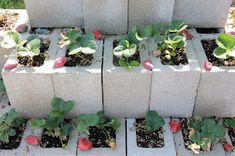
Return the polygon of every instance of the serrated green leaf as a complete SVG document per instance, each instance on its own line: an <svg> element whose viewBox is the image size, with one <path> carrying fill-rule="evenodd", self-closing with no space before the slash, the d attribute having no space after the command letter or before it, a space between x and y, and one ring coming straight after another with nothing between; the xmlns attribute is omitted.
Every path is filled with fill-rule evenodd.
<svg viewBox="0 0 235 156"><path fill-rule="evenodd" d="M213 53L213 55L217 58L223 59L227 59L228 57L226 51L227 50L219 47L215 49Z"/></svg>
<svg viewBox="0 0 235 156"><path fill-rule="evenodd" d="M155 111L149 111L148 113L147 111L146 118L146 127L148 131L155 131L159 129L160 128L165 125L165 122L163 118Z"/></svg>
<svg viewBox="0 0 235 156"><path fill-rule="evenodd" d="M59 118L64 116L64 113L58 110L54 110L50 112L49 115L50 117Z"/></svg>
<svg viewBox="0 0 235 156"><path fill-rule="evenodd" d="M44 119L33 119L32 121L31 119L31 124L33 128L43 128L46 124L46 120Z"/></svg>

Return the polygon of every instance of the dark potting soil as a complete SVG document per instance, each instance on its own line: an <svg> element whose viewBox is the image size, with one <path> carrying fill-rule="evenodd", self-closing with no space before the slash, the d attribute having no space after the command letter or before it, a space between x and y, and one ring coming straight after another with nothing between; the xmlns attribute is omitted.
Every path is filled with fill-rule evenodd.
<svg viewBox="0 0 235 156"><path fill-rule="evenodd" d="M58 137L48 136L50 135L45 134L45 133L47 130L48 129L44 129L43 132L41 140L40 146L44 148L63 148L63 145L67 145L69 140L69 135L68 137L67 135L65 140L62 140ZM65 119L64 122L64 124L71 122L71 120L67 119Z"/></svg>
<svg viewBox="0 0 235 156"><path fill-rule="evenodd" d="M66 53L67 61L65 65L65 66L70 67L79 66L86 67L91 65L93 60L93 54L85 54L81 53L78 55L68 55L69 52L68 49Z"/></svg>
<svg viewBox="0 0 235 156"><path fill-rule="evenodd" d="M28 32L31 34L47 35L49 35L53 32L55 28L30 28L32 29Z"/></svg>
<svg viewBox="0 0 235 156"><path fill-rule="evenodd" d="M235 146L235 129L229 128L228 129L228 134L232 142L233 146Z"/></svg>
<svg viewBox="0 0 235 156"><path fill-rule="evenodd" d="M163 128L161 128L158 130L151 132L147 131L146 128L146 120L144 119L136 119L136 130L137 146L141 148L163 148L164 146L164 141Z"/></svg>
<svg viewBox="0 0 235 156"><path fill-rule="evenodd" d="M20 145L23 135L26 125L26 120L25 123L23 123L20 127L16 128L15 126L14 130L16 131L16 135L14 136L10 136L9 139L9 143L5 143L1 141L0 142L0 149L3 150L10 150L17 149Z"/></svg>
<svg viewBox="0 0 235 156"><path fill-rule="evenodd" d="M161 62L163 65L178 65L176 66L181 65L187 65L188 63L188 61L186 53L186 49L178 49L176 55L177 56L172 57L171 55L171 60L168 60L164 57L167 55L162 52L160 56ZM169 51L171 51L170 49Z"/></svg>
<svg viewBox="0 0 235 156"><path fill-rule="evenodd" d="M138 50L132 57L130 57L128 61L129 61L129 63L132 61L138 61L140 65L141 61L140 63L140 55ZM121 58L119 58L114 55L113 56L113 65L118 66L120 66L118 63L120 59ZM113 49L118 46L118 45L120 41L118 40L114 40L113 45Z"/></svg>
<svg viewBox="0 0 235 156"><path fill-rule="evenodd" d="M216 58L213 54L213 51L218 47L215 41L216 40L201 40L202 45L204 49L209 62L210 62L214 65L212 66L235 66L235 59L233 58L226 59L224 60Z"/></svg>
<svg viewBox="0 0 235 156"><path fill-rule="evenodd" d="M90 127L89 130L89 139L92 143L93 144L93 148L110 148L108 144L108 140L106 140L106 139L108 135L113 139L116 141L116 131L111 127L105 127L106 132L101 129L97 127Z"/></svg>
<svg viewBox="0 0 235 156"><path fill-rule="evenodd" d="M211 34L220 33L220 30L217 28L196 28L196 31L201 34Z"/></svg>
<svg viewBox="0 0 235 156"><path fill-rule="evenodd" d="M19 56L17 57L19 62L18 62L20 65L32 67L38 67L43 65L46 57L47 57L48 52L50 43L50 40L46 39L43 39L42 41L42 45L40 49L40 54L37 56L29 57L31 56Z"/></svg>
<svg viewBox="0 0 235 156"><path fill-rule="evenodd" d="M50 136L44 133L48 130L44 129L43 132L43 134L41 140L40 146L44 148L63 148L63 146L64 145L67 145L68 144L69 136L67 136L65 140L61 140L59 139L61 138L57 137ZM61 144L63 143L63 145Z"/></svg>
<svg viewBox="0 0 235 156"><path fill-rule="evenodd" d="M19 14L17 13L12 13L5 11L7 12L1 13L0 14L0 31L9 31L13 29L14 28L17 21L19 17Z"/></svg>

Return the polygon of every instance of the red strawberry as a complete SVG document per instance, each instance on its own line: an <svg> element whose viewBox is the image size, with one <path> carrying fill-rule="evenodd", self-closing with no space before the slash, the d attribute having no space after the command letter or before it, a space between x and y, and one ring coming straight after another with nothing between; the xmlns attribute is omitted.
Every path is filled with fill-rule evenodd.
<svg viewBox="0 0 235 156"><path fill-rule="evenodd" d="M30 137L29 135L26 139L25 137L25 142L31 145L37 146L38 144L39 146L39 140L37 136L30 135Z"/></svg>
<svg viewBox="0 0 235 156"><path fill-rule="evenodd" d="M204 63L204 69L207 71L211 71L211 70L213 66L213 64L211 62L207 61Z"/></svg>
<svg viewBox="0 0 235 156"><path fill-rule="evenodd" d="M26 32L28 28L28 25L26 24L20 24L15 27L15 31L19 32L20 33Z"/></svg>
<svg viewBox="0 0 235 156"><path fill-rule="evenodd" d="M65 57L60 57L56 59L54 65L54 67L61 67L65 65L67 61L67 58Z"/></svg>
<svg viewBox="0 0 235 156"><path fill-rule="evenodd" d="M171 130L173 133L176 133L181 130L181 126L180 122L173 120L169 122Z"/></svg>
<svg viewBox="0 0 235 156"><path fill-rule="evenodd" d="M190 33L189 33L187 29L184 30L180 32L185 35L188 40L189 40L195 37Z"/></svg>
<svg viewBox="0 0 235 156"><path fill-rule="evenodd" d="M94 31L92 32L96 40L102 40L103 39L103 35L102 32L98 31Z"/></svg>
<svg viewBox="0 0 235 156"><path fill-rule="evenodd" d="M17 67L18 63L8 63L4 65L4 69L9 70L13 69Z"/></svg>
<svg viewBox="0 0 235 156"><path fill-rule="evenodd" d="M85 151L89 151L92 147L92 142L88 140L90 139L84 138L80 138L79 142L77 146L79 150Z"/></svg>
<svg viewBox="0 0 235 156"><path fill-rule="evenodd" d="M143 65L145 69L149 70L153 70L154 67L151 60L147 60L143 62Z"/></svg>
<svg viewBox="0 0 235 156"><path fill-rule="evenodd" d="M224 144L224 146L223 146L225 151L230 152L233 150L233 146L230 144Z"/></svg>

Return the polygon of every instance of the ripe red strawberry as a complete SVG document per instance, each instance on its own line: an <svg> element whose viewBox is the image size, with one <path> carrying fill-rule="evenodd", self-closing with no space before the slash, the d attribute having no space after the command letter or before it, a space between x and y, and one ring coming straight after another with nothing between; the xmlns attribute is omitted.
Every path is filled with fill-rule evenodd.
<svg viewBox="0 0 235 156"><path fill-rule="evenodd" d="M204 69L207 71L211 71L211 70L213 66L213 64L211 62L207 61L204 63Z"/></svg>
<svg viewBox="0 0 235 156"><path fill-rule="evenodd" d="M65 57L60 57L56 59L54 65L54 67L61 67L65 65L67 61L67 58Z"/></svg>
<svg viewBox="0 0 235 156"><path fill-rule="evenodd" d="M103 39L103 35L102 32L98 31L94 31L92 32L96 40L102 40Z"/></svg>
<svg viewBox="0 0 235 156"><path fill-rule="evenodd" d="M143 65L145 69L149 70L153 70L154 67L151 60L147 60L143 62Z"/></svg>
<svg viewBox="0 0 235 156"><path fill-rule="evenodd" d="M79 142L77 146L79 150L85 151L89 151L92 147L92 142L88 140L90 139L84 138L80 138Z"/></svg>
<svg viewBox="0 0 235 156"><path fill-rule="evenodd" d="M4 69L9 70L13 69L17 67L18 63L8 63L4 65Z"/></svg>
<svg viewBox="0 0 235 156"><path fill-rule="evenodd" d="M15 31L19 32L20 33L26 32L28 28L28 25L26 24L19 24L15 27Z"/></svg>
<svg viewBox="0 0 235 156"><path fill-rule="evenodd" d="M39 146L39 140L37 136L30 135L30 137L29 135L26 139L25 137L25 142L31 145L37 146L38 144Z"/></svg>
<svg viewBox="0 0 235 156"><path fill-rule="evenodd" d="M173 120L169 122L171 130L173 133L176 133L181 130L181 126L180 122Z"/></svg>
<svg viewBox="0 0 235 156"><path fill-rule="evenodd" d="M109 147L114 150L116 147L115 139L114 141L113 139L109 141Z"/></svg>
<svg viewBox="0 0 235 156"><path fill-rule="evenodd" d="M230 144L224 144L224 146L223 146L225 151L230 152L233 150L233 146Z"/></svg>
<svg viewBox="0 0 235 156"><path fill-rule="evenodd" d="M189 40L193 38L195 37L190 33L189 33L187 29L184 30L180 32L185 35L188 41Z"/></svg>

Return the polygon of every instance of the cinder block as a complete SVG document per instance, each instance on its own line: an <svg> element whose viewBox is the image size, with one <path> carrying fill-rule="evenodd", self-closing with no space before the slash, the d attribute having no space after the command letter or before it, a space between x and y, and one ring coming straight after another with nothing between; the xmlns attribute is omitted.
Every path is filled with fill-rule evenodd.
<svg viewBox="0 0 235 156"><path fill-rule="evenodd" d="M93 113L98 111L103 110L102 101L102 96L101 73L103 44L103 40L101 41L97 41L98 48L96 53L94 55L94 59L91 66L85 67L63 67L54 69L53 80L55 92L55 95L62 98L66 100L72 100L75 102L75 106L72 111L72 116L76 116L81 113ZM66 48L58 49L57 57L65 56L66 52Z"/></svg>
<svg viewBox="0 0 235 156"><path fill-rule="evenodd" d="M198 63L197 58L192 45L192 42L188 39L186 49L186 53L188 61L188 65L181 65L177 66L165 65L162 64L160 58L156 58L156 57L152 55L152 51L151 52L151 57L154 67L152 77L151 93L150 104L150 110L154 110L158 111L161 115L166 116L175 116L180 117L191 116L193 112L200 76L200 68ZM152 50L155 45L151 40L148 45Z"/></svg>
<svg viewBox="0 0 235 156"><path fill-rule="evenodd" d="M172 21L174 6L174 0L129 0L129 31L134 25L138 25L142 28L149 24L154 24L160 22L166 23L170 23Z"/></svg>
<svg viewBox="0 0 235 156"><path fill-rule="evenodd" d="M11 70L7 70L3 69L2 74L8 96L12 106L26 117L45 117L50 110L51 106L51 101L55 95L53 85L52 76L54 61L58 46L57 45L59 39L59 35L56 30L52 35L48 36L41 36L42 38L46 38L50 39L50 48L49 46L48 56L45 61L43 65L39 67L27 67L19 66ZM8 63L17 62L16 48L11 53L7 62Z"/></svg>
<svg viewBox="0 0 235 156"><path fill-rule="evenodd" d="M202 151L198 154L194 154L192 151L185 148L183 136L182 132L181 130L177 132L174 136L175 146L177 154L177 156L225 156L225 153L222 145L221 144L217 144L214 146L213 146L211 151L206 152L202 152Z"/></svg>
<svg viewBox="0 0 235 156"><path fill-rule="evenodd" d="M190 31L188 32L194 36L195 37L191 40L194 40L196 38L201 38L202 37L203 38L213 36L213 35L216 36L222 33L225 33L225 30L221 28L220 30L218 27L218 31L220 32L211 34L210 33L206 33L202 34L203 33L198 33L196 29L195 28L191 28L187 30Z"/></svg>
<svg viewBox="0 0 235 156"><path fill-rule="evenodd" d="M221 28L225 26L227 20L228 12L229 14L229 9L232 3L232 0L225 0L227 1L221 0L216 0L216 4L214 0L175 0L175 5L173 17L174 20L180 19L184 21L187 24L192 27L207 28Z"/></svg>
<svg viewBox="0 0 235 156"><path fill-rule="evenodd" d="M80 151L78 148L77 155L78 156L125 156L126 154L126 131L125 133L126 128L125 123L125 119L121 120L121 128L116 134L116 149L113 150L109 148L93 148L89 151Z"/></svg>
<svg viewBox="0 0 235 156"><path fill-rule="evenodd" d="M234 117L235 115L234 109L235 109L234 99L235 81L234 77L235 75L235 67L221 67L213 66L211 71L205 71L203 65L204 67L204 62L208 61L207 57L203 48L201 42L202 39L209 40L215 39L215 37L213 34L211 37L202 38L198 38L192 41L198 58L198 60L202 70L201 73L201 77L199 85L198 94L195 107L194 114L196 116L200 115L201 116L206 116L229 117Z"/></svg>
<svg viewBox="0 0 235 156"><path fill-rule="evenodd" d="M67 148L43 148L39 146L36 146L28 145L29 156L64 156L76 156L77 146L78 135L76 131L76 130L75 126L70 134L68 142ZM28 122L28 129L27 127L28 135L38 136L37 137L41 138L42 136L43 129L33 129L30 122Z"/></svg>
<svg viewBox="0 0 235 156"><path fill-rule="evenodd" d="M135 120L133 119L128 119L127 122L127 155L130 156L141 156L145 155L148 156L176 156L176 152L175 150L173 136L170 130L169 123L168 125L169 121L170 121L168 117L167 119L165 119L166 124L163 127L164 135L164 144L165 144L163 148L141 148L137 146L136 140L136 130L131 130L135 122Z"/></svg>
<svg viewBox="0 0 235 156"><path fill-rule="evenodd" d="M1 101L0 99L0 117L7 112L12 108L9 104L9 100L8 99L7 94L4 94L2 97Z"/></svg>
<svg viewBox="0 0 235 156"><path fill-rule="evenodd" d="M37 1L29 0L24 0L29 17L31 27L68 27L83 26L84 22L83 15L82 0L48 0L41 0Z"/></svg>
<svg viewBox="0 0 235 156"><path fill-rule="evenodd" d="M120 36L115 36L113 37L107 37L105 41L104 50L104 61L103 74L104 106L104 110L107 115L116 116L123 118L128 117L143 117L149 108L149 100L151 80L151 72L147 70L141 65L138 67L128 70L118 66L113 65L113 44L114 40L120 39ZM140 56L141 64L149 58L148 49L144 50L140 50Z"/></svg>
<svg viewBox="0 0 235 156"><path fill-rule="evenodd" d="M99 30L106 34L126 34L127 32L128 5L128 0L101 0L97 1L91 0L84 0L83 2L84 8L83 6L84 12L84 18L85 28L86 32L90 32L95 30Z"/></svg>
<svg viewBox="0 0 235 156"><path fill-rule="evenodd" d="M15 13L18 13L19 15L18 21L16 22L16 26L23 23L27 23L28 22L28 18L26 10L14 9L10 9L12 10L8 10L7 11ZM3 48L0 44L0 69L1 71L3 67L9 56L9 55L12 50L13 49L7 49ZM3 37L5 33L4 31L0 31L0 43L2 42L3 38ZM0 9L0 13L4 13L6 10L4 9ZM1 74L0 72L0 76L1 78Z"/></svg>

